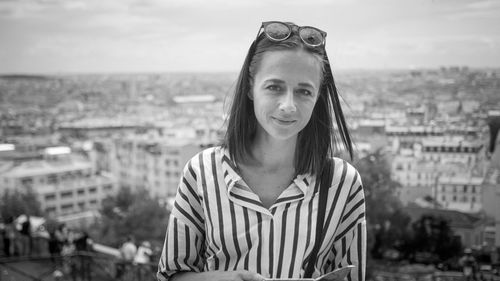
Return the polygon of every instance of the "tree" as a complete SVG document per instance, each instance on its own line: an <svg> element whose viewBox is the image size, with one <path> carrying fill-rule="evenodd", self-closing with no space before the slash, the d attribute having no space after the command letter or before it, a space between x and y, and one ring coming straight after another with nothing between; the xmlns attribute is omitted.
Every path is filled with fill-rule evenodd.
<svg viewBox="0 0 500 281"><path fill-rule="evenodd" d="M38 200L36 195L30 187L24 193L18 190L14 190L6 189L1 196L0 205L0 212L1 216L4 221L12 217L14 218L22 214L27 214L37 216L41 216L42 214L40 202Z"/></svg>
<svg viewBox="0 0 500 281"><path fill-rule="evenodd" d="M391 179L389 166L386 157L380 149L355 161L354 165L359 172L362 180L365 193L367 223L368 225L368 243L370 252L373 258L382 258L385 252L391 250L395 250L399 251L408 235L406 230L410 221L410 217L403 211L402 205L399 199L396 195L396 190L400 187L399 183Z"/></svg>
<svg viewBox="0 0 500 281"><path fill-rule="evenodd" d="M156 199L152 198L146 190L140 190L133 193L129 187L122 187L116 195L105 198L102 203L101 210L102 217L92 236L101 243L118 248L126 236L132 235L138 242L146 240L158 245L163 242L169 214L165 206L162 206Z"/></svg>
<svg viewBox="0 0 500 281"><path fill-rule="evenodd" d="M406 252L405 254L412 260L419 262L423 262L444 261L460 255L462 247L460 240L455 237L449 225L448 221L442 218L429 215L423 215L420 219L412 223L411 227L413 231L413 235L411 239L409 239L405 248Z"/></svg>

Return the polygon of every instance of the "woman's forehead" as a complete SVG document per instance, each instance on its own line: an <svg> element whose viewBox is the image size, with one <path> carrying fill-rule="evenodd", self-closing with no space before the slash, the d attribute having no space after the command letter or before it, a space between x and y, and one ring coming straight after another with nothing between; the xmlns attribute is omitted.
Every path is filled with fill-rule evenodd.
<svg viewBox="0 0 500 281"><path fill-rule="evenodd" d="M288 78L292 79L307 80L314 83L319 83L321 72L321 62L312 54L302 51L295 51L288 50L286 51L275 51L267 52L262 56L262 60L256 74L256 80L267 79L284 79Z"/></svg>

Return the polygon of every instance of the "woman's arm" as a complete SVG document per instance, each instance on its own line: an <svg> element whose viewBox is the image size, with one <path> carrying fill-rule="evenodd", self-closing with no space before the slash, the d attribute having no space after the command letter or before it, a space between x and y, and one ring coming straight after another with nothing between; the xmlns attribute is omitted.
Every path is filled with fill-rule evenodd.
<svg viewBox="0 0 500 281"><path fill-rule="evenodd" d="M197 174L196 169L195 158L193 158L184 168L182 177L179 184L173 208L169 220L164 245L159 263L157 276L158 280L163 281L169 280L172 275L178 272L185 271L199 272L203 270L203 247L205 242L204 215L202 205L202 201L197 191Z"/></svg>

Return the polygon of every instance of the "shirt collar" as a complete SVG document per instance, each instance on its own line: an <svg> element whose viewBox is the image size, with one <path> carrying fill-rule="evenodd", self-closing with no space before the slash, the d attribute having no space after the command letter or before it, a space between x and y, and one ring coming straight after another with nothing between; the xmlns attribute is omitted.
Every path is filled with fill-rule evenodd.
<svg viewBox="0 0 500 281"><path fill-rule="evenodd" d="M222 169L224 178L227 188L227 193L228 197L235 201L241 201L242 205L248 205L248 201L244 202L238 199L245 197L251 202L253 202L250 207L261 211L268 212L268 210L261 205L258 196L254 193L242 182L242 178L235 163L231 158L227 149L222 148L223 152L222 159ZM313 177L309 174L302 174L295 177L293 181L294 185L290 188L287 188L273 206L275 206L297 200L300 200L307 196L309 192L313 192L314 188L310 188L314 181Z"/></svg>

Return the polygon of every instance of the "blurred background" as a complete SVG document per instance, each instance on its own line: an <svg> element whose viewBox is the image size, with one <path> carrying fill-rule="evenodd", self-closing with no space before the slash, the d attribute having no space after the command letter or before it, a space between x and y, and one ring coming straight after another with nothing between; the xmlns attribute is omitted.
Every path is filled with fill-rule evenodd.
<svg viewBox="0 0 500 281"><path fill-rule="evenodd" d="M361 173L366 195L369 251L367 276L368 280L499 280L500 218L500 153L498 132L500 119L500 2L493 0L400 0L224 1L178 0L122 1L0 0L0 194L0 280L153 280L173 199L184 164L201 149L218 144L225 131L225 115L239 70L262 21L277 20L318 27L328 33L326 46L349 125L356 144L354 159L348 159Z"/></svg>

